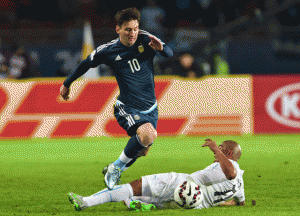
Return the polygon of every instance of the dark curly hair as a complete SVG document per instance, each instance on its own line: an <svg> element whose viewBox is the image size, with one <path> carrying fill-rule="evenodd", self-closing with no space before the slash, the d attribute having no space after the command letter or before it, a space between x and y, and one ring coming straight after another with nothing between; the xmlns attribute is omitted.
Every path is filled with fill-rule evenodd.
<svg viewBox="0 0 300 216"><path fill-rule="evenodd" d="M115 16L116 23L119 27L120 26L125 22L127 22L133 20L138 20L139 23L140 21L140 13L138 9L133 7L134 8L129 8L119 11Z"/></svg>

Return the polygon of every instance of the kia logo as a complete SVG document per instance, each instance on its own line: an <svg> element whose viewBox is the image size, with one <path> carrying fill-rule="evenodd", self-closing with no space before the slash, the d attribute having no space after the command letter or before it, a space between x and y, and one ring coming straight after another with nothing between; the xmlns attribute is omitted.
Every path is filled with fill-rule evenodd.
<svg viewBox="0 0 300 216"><path fill-rule="evenodd" d="M286 126L288 126L296 128L300 128L300 109L297 105L300 100L300 92L296 92L297 90L300 91L300 83L296 83L298 84L293 84L285 86L277 90L270 95L266 102L266 108L267 112L270 116L273 119L277 122ZM281 113L278 112L275 108L275 104L279 99L281 103ZM299 121L295 120L294 121L295 118L299 120ZM290 117L294 117L294 119Z"/></svg>

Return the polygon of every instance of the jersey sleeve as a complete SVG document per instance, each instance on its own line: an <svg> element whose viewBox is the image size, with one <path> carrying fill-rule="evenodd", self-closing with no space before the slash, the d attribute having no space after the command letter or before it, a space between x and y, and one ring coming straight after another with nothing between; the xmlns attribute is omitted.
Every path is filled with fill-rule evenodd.
<svg viewBox="0 0 300 216"><path fill-rule="evenodd" d="M107 51L105 46L100 46L92 52L88 57L89 58L87 58L90 63L90 65L92 68L96 67L101 64L107 64Z"/></svg>
<svg viewBox="0 0 300 216"><path fill-rule="evenodd" d="M78 78L88 71L91 67L90 62L87 57L87 59L86 59L79 63L79 64L73 73L70 75L69 76L64 82L64 86L68 88L69 88L72 83L73 82Z"/></svg>
<svg viewBox="0 0 300 216"><path fill-rule="evenodd" d="M245 201L245 197L244 188L243 186L234 196L235 197L233 197L235 201L240 203L241 202Z"/></svg>
<svg viewBox="0 0 300 216"><path fill-rule="evenodd" d="M163 44L163 50L160 52L159 53L163 56L169 58L167 57L172 57L173 56L173 52L171 48L165 44L164 46Z"/></svg>
<svg viewBox="0 0 300 216"><path fill-rule="evenodd" d="M167 45L160 39L146 31L142 30L140 30L140 34L143 35L143 42L148 45L151 41L152 40L148 37L151 36L152 36L158 39L163 45L163 50L159 52L155 51L153 51L159 53L164 57L171 57L173 56L173 52L171 48Z"/></svg>
<svg viewBox="0 0 300 216"><path fill-rule="evenodd" d="M91 68L97 67L99 64L106 63L106 60L105 62L106 56L107 56L105 52L106 50L100 46L91 53L86 59L79 63L75 70L64 82L64 86L68 88L69 88L72 83L73 82L78 78L84 74Z"/></svg>
<svg viewBox="0 0 300 216"><path fill-rule="evenodd" d="M160 39L154 35L146 31L140 29L139 32L139 34L143 36L143 41L148 44L148 42L149 44L151 40L149 36L155 37L156 38L164 45L166 44Z"/></svg>
<svg viewBox="0 0 300 216"><path fill-rule="evenodd" d="M238 191L237 192L234 196L235 201L237 202L241 202L245 201L244 185L244 180L243 182L242 176L244 172L243 170L239 170L238 174L239 176L238 185L237 183L238 187Z"/></svg>
<svg viewBox="0 0 300 216"><path fill-rule="evenodd" d="M219 182L226 178L225 174L223 172L219 163L214 163L210 165L203 170L201 170L191 174L191 176L196 183L208 186Z"/></svg>
<svg viewBox="0 0 300 216"><path fill-rule="evenodd" d="M227 181L227 179L221 167L220 163L216 162L215 162L204 169L191 174L191 176L195 181L199 183L207 186L221 182L226 181ZM236 178L234 179L229 181L233 184L236 184L238 178ZM238 169L238 165L234 162L230 160L233 165L236 168L234 169Z"/></svg>

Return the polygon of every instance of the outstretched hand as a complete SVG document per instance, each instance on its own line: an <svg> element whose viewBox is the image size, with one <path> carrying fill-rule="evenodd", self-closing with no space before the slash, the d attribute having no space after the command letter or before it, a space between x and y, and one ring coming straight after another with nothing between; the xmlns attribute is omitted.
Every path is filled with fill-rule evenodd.
<svg viewBox="0 0 300 216"><path fill-rule="evenodd" d="M163 49L163 45L159 39L153 36L149 36L149 37L151 40L149 44L148 45L153 49L157 51L162 51Z"/></svg>
<svg viewBox="0 0 300 216"><path fill-rule="evenodd" d="M67 101L69 98L70 89L66 87L63 85L62 85L60 89L60 95L61 95L63 99Z"/></svg>
<svg viewBox="0 0 300 216"><path fill-rule="evenodd" d="M215 141L214 141L210 139L206 139L204 144L201 146L204 147L208 146L214 153L219 149Z"/></svg>

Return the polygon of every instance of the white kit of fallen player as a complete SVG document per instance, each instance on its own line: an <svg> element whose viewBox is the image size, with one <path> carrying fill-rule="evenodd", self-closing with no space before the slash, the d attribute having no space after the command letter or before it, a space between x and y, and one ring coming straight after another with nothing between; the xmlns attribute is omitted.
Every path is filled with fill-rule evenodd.
<svg viewBox="0 0 300 216"><path fill-rule="evenodd" d="M245 206L245 200L243 176L244 171L240 169L238 162L241 155L241 149L239 144L234 141L228 140L217 146L216 142L210 139L206 139L202 147L209 147L214 154L216 161L204 169L190 174L170 172L170 173L155 174L142 177L138 180L133 181L127 184L120 185L111 190L107 188L92 195L84 197L73 193L68 194L69 200L74 206L76 210L82 210L97 205L109 202L118 202L123 201L128 208L135 211L148 211L153 209L168 208L181 208L175 201L174 194L177 187L185 182L193 182L200 186L201 201L197 202L197 206L191 206L195 209L209 208L220 205L236 205Z"/></svg>

